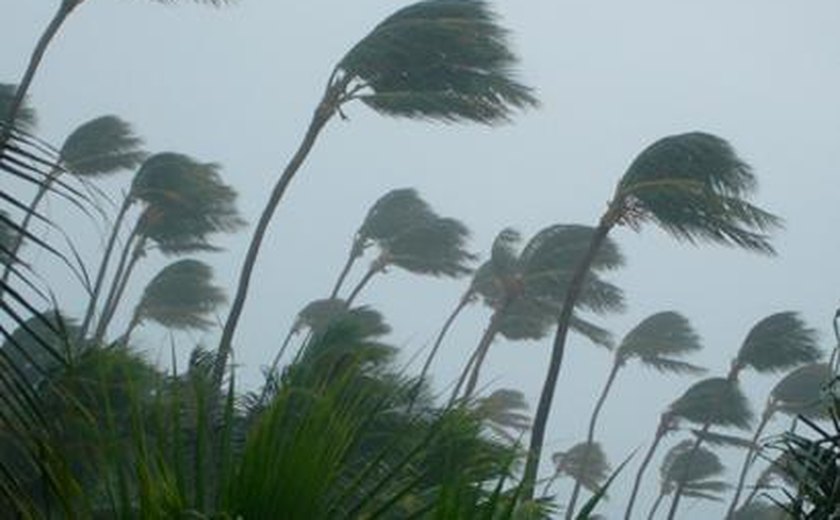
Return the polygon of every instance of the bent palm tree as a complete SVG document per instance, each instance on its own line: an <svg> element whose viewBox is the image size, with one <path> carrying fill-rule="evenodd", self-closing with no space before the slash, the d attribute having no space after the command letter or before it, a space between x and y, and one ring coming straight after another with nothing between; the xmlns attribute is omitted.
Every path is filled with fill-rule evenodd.
<svg viewBox="0 0 840 520"><path fill-rule="evenodd" d="M558 317L552 353L536 414L524 477L526 498L532 498L548 419L565 350L565 344L574 306L591 263L610 231L617 225L628 225L638 230L644 222L652 222L677 239L694 244L701 241L716 243L769 254L775 253L766 233L782 225L779 218L751 204L748 200L758 185L748 165L739 158L727 141L708 133L694 132L664 138L654 143L637 156L618 183L615 193L593 236L587 253L579 263Z"/></svg>
<svg viewBox="0 0 840 520"><path fill-rule="evenodd" d="M518 234L509 229L503 230L494 241L491 257L477 272L473 284L474 291L494 312L467 369L472 369L463 396L468 399L476 387L482 365L497 333L510 340L541 339L549 332L559 307L568 289L572 272L584 253L592 234L592 228L576 225L552 225L538 232L517 255ZM615 243L607 241L592 262L592 272L586 277L576 309L597 314L623 310L623 294L619 288L603 280L599 274L623 266L623 258ZM611 346L611 338L608 332L574 314L572 328L597 344Z"/></svg>
<svg viewBox="0 0 840 520"><path fill-rule="evenodd" d="M660 491L648 515L648 520L653 519L657 510L663 499L678 487L682 487L684 495L694 498L715 501L721 501L720 494L730 487L726 482L712 479L723 473L725 469L716 454L704 448L692 451L693 441L685 440L673 447L667 454L660 468Z"/></svg>
<svg viewBox="0 0 840 520"><path fill-rule="evenodd" d="M546 484L545 491L547 493L554 481L561 476L568 476L590 491L596 494L610 474L610 466L600 444L583 442L575 445L566 452L558 452L552 455L552 461L556 471Z"/></svg>
<svg viewBox="0 0 840 520"><path fill-rule="evenodd" d="M618 373L629 361L636 359L644 366L652 368L660 372L682 374L700 374L705 370L679 358L701 349L700 339L686 318L680 314L672 311L666 311L651 315L634 327L622 340L614 354L614 361L600 396L591 415L588 428L586 442L594 442L596 424L601 410L607 398ZM572 491L566 510L566 518L572 518L581 488L580 483L576 483Z"/></svg>
<svg viewBox="0 0 840 520"><path fill-rule="evenodd" d="M516 59L508 47L505 31L497 24L495 16L483 0L425 0L403 8L384 20L346 54L333 69L322 98L315 110L302 142L275 185L258 222L244 260L234 299L220 340L214 378L221 382L237 325L241 315L257 256L271 219L289 184L311 150L321 130L343 105L357 99L377 112L387 116L450 122L467 121L490 124L507 121L515 110L537 104L530 89L515 81L512 72Z"/></svg>

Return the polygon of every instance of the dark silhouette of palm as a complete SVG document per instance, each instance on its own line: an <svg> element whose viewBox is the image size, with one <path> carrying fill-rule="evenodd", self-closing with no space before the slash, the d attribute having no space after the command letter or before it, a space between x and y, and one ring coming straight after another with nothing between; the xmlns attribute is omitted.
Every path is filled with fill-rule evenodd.
<svg viewBox="0 0 840 520"><path fill-rule="evenodd" d="M487 427L492 433L509 442L515 442L530 428L530 419L526 413L528 406L522 393L516 390L508 389L499 389L486 396L476 400L474 406L475 413L482 418Z"/></svg>
<svg viewBox="0 0 840 520"><path fill-rule="evenodd" d="M693 132L663 138L651 145L636 157L618 183L614 194L593 235L588 251L577 267L558 318L551 358L536 414L524 477L526 498L532 498L547 423L565 349L565 343L574 307L591 263L610 231L617 225L625 225L638 230L646 222L652 222L678 240L691 243L710 242L770 254L774 254L767 233L781 225L780 219L748 202L758 184L749 166L740 159L728 142L712 134Z"/></svg>
<svg viewBox="0 0 840 520"><path fill-rule="evenodd" d="M18 129L28 132L32 132L35 128L37 123L37 117L35 109L24 100L18 110L16 117L15 124ZM10 108L14 100L17 86L12 84L0 83L0 123L6 122L6 117L10 112Z"/></svg>
<svg viewBox="0 0 840 520"><path fill-rule="evenodd" d="M512 71L517 60L508 47L505 30L499 26L487 3L481 0L424 0L402 8L379 24L338 62L330 74L324 94L316 109L302 142L275 185L259 220L245 258L230 312L220 340L215 378L220 382L232 344L233 336L242 312L255 262L270 221L289 184L311 150L321 130L344 105L357 100L385 116L447 122L463 121L492 124L508 121L515 110L535 105L536 101L530 89L515 80Z"/></svg>
<svg viewBox="0 0 840 520"><path fill-rule="evenodd" d="M567 451L554 453L551 458L556 472L546 485L545 492L549 490L551 485L558 477L567 476L571 478L577 483L594 493L606 480L610 472L610 466L600 444L583 442L575 445Z"/></svg>
<svg viewBox="0 0 840 520"><path fill-rule="evenodd" d="M692 498L715 501L723 500L720 495L731 487L726 482L715 478L720 476L725 469L716 454L704 448L692 450L693 440L685 440L673 447L666 455L660 468L660 491L648 515L649 520L653 519L658 508L664 498L675 491L676 487L682 487L684 495Z"/></svg>

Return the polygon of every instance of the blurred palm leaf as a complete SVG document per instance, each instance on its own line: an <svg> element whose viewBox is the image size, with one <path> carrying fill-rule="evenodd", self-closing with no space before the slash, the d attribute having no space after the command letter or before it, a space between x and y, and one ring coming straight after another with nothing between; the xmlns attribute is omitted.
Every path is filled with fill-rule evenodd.
<svg viewBox="0 0 840 520"><path fill-rule="evenodd" d="M683 495L718 501L722 499L718 494L728 489L729 485L713 478L721 475L725 469L716 454L711 451L701 447L694 449L695 442L691 440L685 440L673 447L666 455L660 468L662 491L669 495L681 482L683 489Z"/></svg>
<svg viewBox="0 0 840 520"><path fill-rule="evenodd" d="M30 106L25 100L23 104L20 108L14 123L18 129L30 132L34 130L37 123L37 116L34 108ZM16 92L17 86L12 84L0 83L0 121L5 121Z"/></svg>
<svg viewBox="0 0 840 520"><path fill-rule="evenodd" d="M348 79L358 81L359 89L353 96L383 115L449 121L472 121L491 124L508 120L513 110L535 105L536 101L530 89L515 81L511 74L516 61L506 42L506 31L497 25L495 16L483 0L424 0L399 10L377 26L345 55L337 67Z"/></svg>
<svg viewBox="0 0 840 520"><path fill-rule="evenodd" d="M16 240L15 238L17 235L12 227L8 222L10 221L9 215L6 211L0 210L0 265L4 265L16 262L17 260L12 249Z"/></svg>
<svg viewBox="0 0 840 520"><path fill-rule="evenodd" d="M774 252L766 233L781 225L779 218L749 203L747 199L756 189L757 184L749 166L740 159L728 142L711 134L693 132L664 138L652 144L635 158L618 185L617 196L628 207L634 208L630 219L651 220L678 239L692 242L707 241L768 253Z"/></svg>
<svg viewBox="0 0 840 520"><path fill-rule="evenodd" d="M705 379L693 385L680 397L670 405L669 412L675 416L696 424L709 424L722 427L733 427L745 430L749 429L753 416L747 399L736 382L725 378L714 377Z"/></svg>
<svg viewBox="0 0 840 520"><path fill-rule="evenodd" d="M378 312L366 306L348 308L345 301L338 299L323 299L310 302L300 311L293 326L294 330L298 331L305 327L317 334L325 331L336 322L347 319L352 321L362 335L372 337L382 336L390 332L390 327L386 324L382 315Z"/></svg>
<svg viewBox="0 0 840 520"><path fill-rule="evenodd" d="M734 371L749 367L761 373L783 371L805 363L817 362L823 355L817 344L817 335L815 330L808 327L796 312L778 312L761 320L752 327L742 345L734 363Z"/></svg>
<svg viewBox="0 0 840 520"><path fill-rule="evenodd" d="M130 124L113 115L106 115L91 120L77 127L65 140L60 152L63 163L67 169L74 174L84 176L96 176L137 167L145 157L145 153L142 149L142 140L134 134Z"/></svg>
<svg viewBox="0 0 840 520"><path fill-rule="evenodd" d="M480 418L484 419L485 423L494 433L511 442L516 440L530 428L530 419L526 413L528 406L521 391L509 389L498 389L488 396L477 399L475 405L475 411Z"/></svg>
<svg viewBox="0 0 840 520"><path fill-rule="evenodd" d="M792 520L792 517L787 514L782 508L775 504L754 500L743 506L736 511L730 520Z"/></svg>
<svg viewBox="0 0 840 520"><path fill-rule="evenodd" d="M636 358L644 365L652 367L658 371L693 374L702 373L704 369L678 359L702 348L699 337L685 317L678 313L671 311L667 311L654 314L648 317L631 330L623 339L616 352L616 356L623 362L629 359Z"/></svg>
<svg viewBox="0 0 840 520"><path fill-rule="evenodd" d="M825 390L834 377L831 367L825 363L813 363L795 369L789 373L775 385L771 392L769 405L773 409L789 415L805 415L811 417L819 417L828 415L829 406L825 398Z"/></svg>
<svg viewBox="0 0 840 520"><path fill-rule="evenodd" d="M557 473L562 475L566 475L581 483L583 487L594 493L607 478L610 472L609 465L600 444L596 442L590 443L583 442L575 445L566 452L557 452L551 456Z"/></svg>

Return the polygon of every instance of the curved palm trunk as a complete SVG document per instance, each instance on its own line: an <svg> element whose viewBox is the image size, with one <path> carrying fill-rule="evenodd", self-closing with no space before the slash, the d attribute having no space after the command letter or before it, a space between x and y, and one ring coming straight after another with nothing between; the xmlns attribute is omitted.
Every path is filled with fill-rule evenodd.
<svg viewBox="0 0 840 520"><path fill-rule="evenodd" d="M610 390L621 367L621 362L618 356L615 356L613 365L607 379L601 394L593 410L589 423L586 442L589 447L594 440L594 434L599 414L606 400ZM582 486L580 481L576 481L566 509L566 519L573 519L575 508ZM588 464L588 460L589 451L587 450L584 455L582 463L584 467Z"/></svg>
<svg viewBox="0 0 840 520"><path fill-rule="evenodd" d="M591 264L612 227L614 218L609 211L594 232L588 249L577 268L571 280L565 296L563 306L559 316L548 369L535 416L523 479L523 488L525 501L533 499L535 484L551 407L565 350L565 344L574 308L582 290L584 281L589 271Z"/></svg>
<svg viewBox="0 0 840 520"><path fill-rule="evenodd" d="M344 265L330 295L331 300L337 298L340 290L345 280L356 260L360 256L357 252L357 247L354 240L354 242L347 260Z"/></svg>
<svg viewBox="0 0 840 520"><path fill-rule="evenodd" d="M94 330L94 337L99 338L103 320L106 321L114 298L119 289L120 284L127 266L130 260L134 242L139 232L141 216L135 224L128 236L124 245L113 276L110 287L101 308L99 319Z"/></svg>
<svg viewBox="0 0 840 520"><path fill-rule="evenodd" d="M35 75L49 45L66 19L75 7L80 4L82 0L61 0L59 7L37 42L23 76L16 90L7 114L0 114L1 120L6 122L0 135L0 152L4 149L12 132L12 128L16 120Z"/></svg>
<svg viewBox="0 0 840 520"><path fill-rule="evenodd" d="M752 442L744 461L736 488L725 517L727 519L731 518L737 507L745 482L749 469L752 464L756 446L760 437L773 414L772 408L769 405L765 410L752 438Z"/></svg>
<svg viewBox="0 0 840 520"><path fill-rule="evenodd" d="M454 322L466 306L470 303L471 291L468 291L460 300L453 312L449 315L435 340L434 344L425 361L418 378L417 382L411 390L410 399L408 406L408 413L412 409L430 369L432 363L441 345L444 338Z"/></svg>
<svg viewBox="0 0 840 520"><path fill-rule="evenodd" d="M667 518L669 520L673 520L678 509L685 485L686 479L686 475L685 474L678 480ZM687 459L690 463L699 449L703 441L703 436L701 436L709 431L711 424L707 422L704 425L701 431L701 435L698 435L696 440L693 445Z"/></svg>
<svg viewBox="0 0 840 520"><path fill-rule="evenodd" d="M653 520L654 517L665 496L664 491L660 491L648 515L647 520Z"/></svg>
<svg viewBox="0 0 840 520"><path fill-rule="evenodd" d="M639 468L636 475L630 497L627 504L624 517L625 520L630 520L637 495L645 472L659 444L668 431L669 418L667 414L663 414L656 432L654 439Z"/></svg>
<svg viewBox="0 0 840 520"><path fill-rule="evenodd" d="M375 262L368 270L363 277L351 292L346 301L346 307L350 308L353 302L376 274L382 270L377 264L379 262Z"/></svg>
<svg viewBox="0 0 840 520"><path fill-rule="evenodd" d="M122 336L119 341L123 345L128 345L131 336L134 331L141 321L139 314L135 311L133 314L130 322L126 330Z"/></svg>
<svg viewBox="0 0 840 520"><path fill-rule="evenodd" d="M143 255L145 243L145 237L141 237L136 243L130 259L120 280L115 279L116 289L108 305L104 310L100 321L97 325L97 330L94 339L94 343L97 344L104 339L107 329L111 322L121 301L131 275L138 261Z"/></svg>
<svg viewBox="0 0 840 520"><path fill-rule="evenodd" d="M501 309L494 313L476 349L477 354L471 370L469 378L463 394L463 399L468 400L472 395L477 385L483 363L494 339L498 331L500 319L504 311Z"/></svg>
<svg viewBox="0 0 840 520"><path fill-rule="evenodd" d="M244 260L235 295L220 340L212 376L214 387L218 388L223 379L227 360L231 352L233 337L243 310L250 282L259 252L270 222L287 188L312 148L320 132L336 111L341 100L340 97L349 79L345 78L334 84L329 85L322 99L314 113L308 128L300 145L275 185L259 219Z"/></svg>
<svg viewBox="0 0 840 520"><path fill-rule="evenodd" d="M97 275L88 304L83 321L80 327L77 341L81 341L86 335L89 327L93 319L101 290L104 283L104 280L122 223L128 210L132 203L131 197L126 197L119 211L114 223L102 258L98 270Z"/></svg>
<svg viewBox="0 0 840 520"><path fill-rule="evenodd" d="M289 345L293 337L297 331L295 327L292 326L286 336L279 350L273 360L268 372L268 377L258 400L258 409L263 404L268 395L269 387L275 382L275 375L282 357Z"/></svg>

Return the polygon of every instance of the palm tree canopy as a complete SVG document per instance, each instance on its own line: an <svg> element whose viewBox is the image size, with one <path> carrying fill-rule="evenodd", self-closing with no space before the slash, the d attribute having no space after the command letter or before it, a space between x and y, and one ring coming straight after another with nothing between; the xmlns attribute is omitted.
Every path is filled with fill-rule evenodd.
<svg viewBox="0 0 840 520"><path fill-rule="evenodd" d="M712 478L722 474L725 469L717 455L713 452L702 447L694 448L695 442L691 440L685 440L673 447L666 455L660 468L662 487L669 494L677 485L682 484L684 496L718 501L722 499L717 495L730 487L726 483Z"/></svg>
<svg viewBox="0 0 840 520"><path fill-rule="evenodd" d="M515 441L521 434L530 428L530 419L525 411L529 408L521 391L509 389L499 389L486 397L480 398L476 401L475 412L484 420L486 424L493 432L510 441Z"/></svg>
<svg viewBox="0 0 840 520"><path fill-rule="evenodd" d="M392 239L407 229L419 222L432 219L437 217L426 201L421 198L416 190L412 188L402 188L390 191L378 199L369 210L362 224L356 234L356 240L354 246L354 254L360 255L363 249L373 242L383 242Z"/></svg>
<svg viewBox="0 0 840 520"><path fill-rule="evenodd" d="M739 388L737 382L726 378L712 377L698 382L693 385L680 397L670 405L668 412L674 416L698 424L710 424L723 427L734 427L745 430L749 429L753 415L746 397Z"/></svg>
<svg viewBox="0 0 840 520"><path fill-rule="evenodd" d="M15 122L15 126L25 131L32 131L37 123L37 118L35 109L30 106L25 99L23 104L19 110ZM6 118L17 90L17 86L13 84L0 83L0 123L6 120Z"/></svg>
<svg viewBox="0 0 840 520"><path fill-rule="evenodd" d="M76 175L95 176L137 167L146 155L142 148L142 140L134 134L130 124L113 115L107 115L93 119L77 127L65 140L59 153L65 166Z"/></svg>
<svg viewBox="0 0 840 520"><path fill-rule="evenodd" d="M749 166L739 158L730 144L717 136L700 132L692 132L664 138L652 144L636 157L619 183L616 197L629 211L629 224L636 218L653 221L676 238L691 242L706 241L735 246L766 253L774 252L767 233L782 225L779 218L751 204L747 199L756 190L757 182Z"/></svg>
<svg viewBox="0 0 840 520"><path fill-rule="evenodd" d="M382 336L390 332L390 327L385 323L384 319L380 313L366 306L361 306L348 309L345 300L337 298L315 300L306 305L298 314L293 328L296 332L304 327L309 328L313 333L317 334L325 331L334 323L342 321L350 321L360 335L367 337L377 337Z"/></svg>
<svg viewBox="0 0 840 520"><path fill-rule="evenodd" d="M180 329L208 329L215 323L209 317L226 299L223 289L212 284L213 273L211 267L201 261L192 259L183 259L164 267L147 285L135 311L138 318L152 320L167 328Z"/></svg>
<svg viewBox="0 0 840 520"><path fill-rule="evenodd" d="M386 264L394 265L413 273L440 276L458 277L473 272L469 265L475 258L474 255L466 250L466 243L469 237L469 231L464 224L454 218L435 218L433 219L420 221L394 236L382 244Z"/></svg>
<svg viewBox="0 0 840 520"><path fill-rule="evenodd" d="M828 406L825 400L825 388L832 380L834 375L830 366L825 363L813 363L795 369L789 373L775 385L770 395L770 403L774 409L790 415L823 416L828 412Z"/></svg>
<svg viewBox="0 0 840 520"><path fill-rule="evenodd" d="M774 314L763 319L753 326L744 341L734 362L736 369L748 367L761 373L787 370L805 363L817 362L823 354L817 343L817 334L815 330L807 326L797 313L788 311Z"/></svg>
<svg viewBox="0 0 840 520"><path fill-rule="evenodd" d="M689 373L702 373L704 369L678 359L702 348L699 337L690 324L687 318L676 312L670 311L664 311L652 315L646 318L632 329L622 340L616 352L619 359L623 361L633 358L637 358L645 365L662 372Z"/></svg>
<svg viewBox="0 0 840 520"><path fill-rule="evenodd" d="M155 241L163 253L175 254L199 250L213 249L209 242L209 235L221 232L233 232L244 225L235 204L237 195L234 189L221 180L218 165L211 163L200 163L185 155L174 153L158 153L146 159L135 176L131 190L131 196L146 203L141 230L143 235Z"/></svg>
<svg viewBox="0 0 840 520"><path fill-rule="evenodd" d="M567 475L580 483L584 487L592 492L596 492L609 475L610 469L607 459L600 444L596 442L588 443L582 442L575 445L566 452L558 452L552 455L552 460L558 473Z"/></svg>
<svg viewBox="0 0 840 520"><path fill-rule="evenodd" d="M450 122L468 121L490 124L508 121L514 110L537 105L531 89L517 82L511 73L517 60L509 48L506 31L497 24L496 17L484 0L424 0L401 9L384 20L346 54L337 66L348 82L356 81L361 89L354 97L383 115Z"/></svg>

